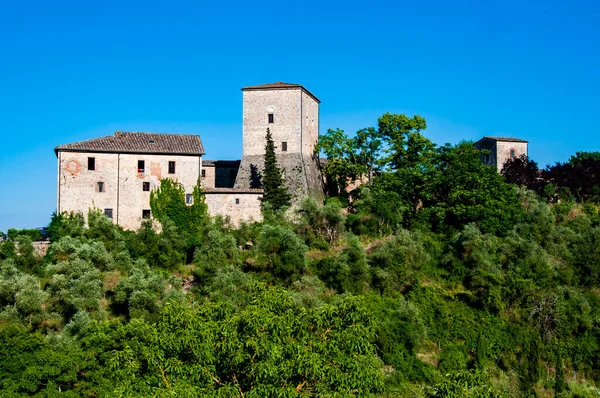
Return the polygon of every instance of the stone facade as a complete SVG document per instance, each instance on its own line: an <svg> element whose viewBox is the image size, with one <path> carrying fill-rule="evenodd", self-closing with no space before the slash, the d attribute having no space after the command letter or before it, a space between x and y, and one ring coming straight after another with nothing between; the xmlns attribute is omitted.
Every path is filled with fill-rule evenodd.
<svg viewBox="0 0 600 398"><path fill-rule="evenodd" d="M199 137L173 134L134 133L116 132L114 135L60 146L55 149L58 159L58 212L81 212L86 215L89 208L99 208L125 229L138 229L150 209L150 191L159 186L161 178L172 178L183 184L186 194L191 194L196 183L200 179L210 214L228 216L234 225L247 221L261 221L260 202L262 195L260 176L263 170L266 129L270 128L275 143L277 160L284 174L285 183L295 202L309 195L321 201L323 197L323 179L314 149L318 141L319 123L319 100L301 85L280 83L243 88L243 160L202 160L204 149ZM87 166L93 158L93 167ZM144 161L143 170L138 166Z"/></svg>
<svg viewBox="0 0 600 398"><path fill-rule="evenodd" d="M57 212L82 212L86 217L88 209L97 208L106 214L112 214L113 221L126 229L138 229L141 224L144 210L150 210L149 198L151 190L159 186L161 178L171 178L183 184L186 193L191 195L200 175L201 165L201 156L162 155L156 154L130 154L58 151L59 171L58 198ZM94 158L94 170L88 170L88 160ZM175 173L169 173L169 162L175 162ZM144 161L145 169L138 169L138 161Z"/></svg>
<svg viewBox="0 0 600 398"><path fill-rule="evenodd" d="M230 188L222 188L220 189L204 189L205 199L209 212L213 216L219 215L229 218L233 225L238 226L243 222L261 221L262 219L260 200L262 196L262 190L242 190Z"/></svg>
<svg viewBox="0 0 600 398"><path fill-rule="evenodd" d="M256 188L260 186L260 175L264 167L264 150L266 142L266 129L270 129L275 144L277 161L283 172L285 182L295 201L309 195L321 200L323 196L323 187L318 160L314 155L314 149L318 141L319 115L319 100L302 86L282 83L268 85L248 87L243 89L243 156L235 184L235 188L242 189Z"/></svg>
<svg viewBox="0 0 600 398"><path fill-rule="evenodd" d="M508 137L497 137L487 136L473 144L476 148L485 150L490 152L482 154L482 160L485 164L496 167L500 173L505 162L509 159L524 155L528 156L528 141L516 138Z"/></svg>

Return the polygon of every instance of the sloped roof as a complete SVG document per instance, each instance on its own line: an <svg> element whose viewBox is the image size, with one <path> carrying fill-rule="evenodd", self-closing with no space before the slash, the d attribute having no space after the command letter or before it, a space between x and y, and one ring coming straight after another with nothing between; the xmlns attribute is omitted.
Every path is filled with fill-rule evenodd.
<svg viewBox="0 0 600 398"><path fill-rule="evenodd" d="M156 133L132 132L124 132L118 131L113 135L68 144L60 145L55 148L55 152L64 151L102 152L113 153L142 153L165 154L192 155L203 155L205 152L199 135L170 134Z"/></svg>
<svg viewBox="0 0 600 398"><path fill-rule="evenodd" d="M512 137L492 136L484 136L483 139L487 139L495 141L512 142L528 143L529 142L525 140Z"/></svg>
<svg viewBox="0 0 600 398"><path fill-rule="evenodd" d="M281 82L276 82L272 83L264 84L260 85L248 86L242 88L242 91L262 90L277 89L294 89L299 88L306 92L309 95L319 103L321 102L317 97L300 84L289 83Z"/></svg>

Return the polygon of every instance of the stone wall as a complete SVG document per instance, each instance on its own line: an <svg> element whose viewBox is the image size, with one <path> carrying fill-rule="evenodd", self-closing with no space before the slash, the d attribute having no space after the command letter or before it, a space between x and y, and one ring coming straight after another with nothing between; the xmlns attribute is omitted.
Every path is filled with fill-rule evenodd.
<svg viewBox="0 0 600 398"><path fill-rule="evenodd" d="M496 144L496 154L495 158L496 164L498 171L501 171L503 166L506 161L511 158L511 151L514 151L514 157L518 157L524 154L528 156L528 144L523 142L512 142L498 141Z"/></svg>
<svg viewBox="0 0 600 398"><path fill-rule="evenodd" d="M139 229L142 219L142 211L150 209L149 201L150 191L143 191L143 183L147 182L151 191L158 186L161 178L171 178L183 184L186 193L191 194L200 175L201 156L141 154L89 153L59 151L58 156L59 165L58 212L81 212L86 216L89 208L98 208L103 212L107 209L112 209L114 222L126 229ZM95 157L95 170L88 170L88 157ZM169 174L169 161L175 161L175 173ZM145 166L143 171L138 171L138 160L144 160ZM98 191L98 182L103 182L103 192Z"/></svg>
<svg viewBox="0 0 600 398"><path fill-rule="evenodd" d="M243 157L264 155L266 129L269 128L274 140L276 153L282 153L282 142L287 142L287 153L301 153L301 147L300 137L301 131L301 100L302 88L292 89L243 91ZM268 113L273 113L274 123L268 123Z"/></svg>
<svg viewBox="0 0 600 398"><path fill-rule="evenodd" d="M323 194L323 185L318 160L313 155L318 139L319 117L319 103L303 89L299 87L292 89L273 89L243 91L243 156L234 187L240 189L258 188L261 180L256 178L263 173L266 129L270 129L275 145L275 151L278 163L283 172L285 183L295 201L310 195L321 201ZM268 113L273 113L273 123L268 122ZM287 143L287 150L283 150L282 142Z"/></svg>
<svg viewBox="0 0 600 398"><path fill-rule="evenodd" d="M216 189L205 190L205 198L209 213L212 216L221 215L230 218L233 225L238 226L242 222L262 221L262 217L260 205L260 199L262 196L262 191L258 190L217 189Z"/></svg>

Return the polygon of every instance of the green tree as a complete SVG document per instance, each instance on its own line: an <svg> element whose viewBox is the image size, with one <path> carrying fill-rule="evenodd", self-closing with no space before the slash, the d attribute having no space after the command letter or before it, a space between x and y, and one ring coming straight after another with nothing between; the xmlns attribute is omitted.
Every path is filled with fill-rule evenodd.
<svg viewBox="0 0 600 398"><path fill-rule="evenodd" d="M266 140L264 160L264 166L262 178L264 193L261 199L261 205L264 209L267 204L269 205L271 209L276 211L290 206L291 197L283 182L282 172L277 163L275 152L275 148L270 129L267 128L266 133Z"/></svg>
<svg viewBox="0 0 600 398"><path fill-rule="evenodd" d="M197 232L201 228L205 226L208 221L208 212L206 203L200 187L200 180L195 186L193 190L193 202L190 206L186 204L185 195L185 187L180 183L169 178L165 178L160 180L160 186L150 193L150 204L152 212L155 218L163 224L168 219L174 222L177 227L186 235Z"/></svg>

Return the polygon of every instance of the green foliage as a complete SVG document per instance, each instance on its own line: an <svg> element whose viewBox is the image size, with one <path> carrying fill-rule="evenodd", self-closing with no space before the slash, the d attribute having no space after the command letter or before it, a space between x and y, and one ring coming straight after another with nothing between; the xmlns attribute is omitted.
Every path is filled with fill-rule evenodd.
<svg viewBox="0 0 600 398"><path fill-rule="evenodd" d="M307 249L305 245L299 237L292 231L284 227L278 226L264 225L259 236L257 248L259 256L259 262L262 269L267 270L274 276L285 281L291 280L294 276L298 276L304 271L306 266L304 256Z"/></svg>
<svg viewBox="0 0 600 398"><path fill-rule="evenodd" d="M387 114L381 117L376 128L362 129L352 139L337 131L323 141L338 191L353 177L364 179L362 188L327 199L323 206L310 199L302 201L294 214L264 201L262 208L264 221L233 226L225 217L208 218L199 186L194 190L194 206L185 206L182 186L168 179L153 195L154 213L161 225L157 231L154 220L146 220L138 231L124 231L96 209L88 212L86 225L82 214L54 214L49 226L51 244L44 258L37 255L26 232L0 243L0 395L7 396L326 396L511 397L544 396L573 397L598 395L600 352L600 253L600 218L593 183L597 154L577 154L564 166L542 170L543 188L517 187L480 162L480 154L469 142L439 148L421 134L427 124L422 118ZM516 174L514 182L533 177Z"/></svg>
<svg viewBox="0 0 600 398"><path fill-rule="evenodd" d="M208 222L207 207L200 186L200 182L197 183L193 191L193 204L187 205L185 199L185 187L180 183L169 178L165 178L160 180L160 186L150 193L150 206L154 217L161 222L163 226L169 220L173 222L182 233L189 234L196 232L204 226Z"/></svg>
<svg viewBox="0 0 600 398"><path fill-rule="evenodd" d="M32 241L40 241L42 238L42 232L37 229L23 229L19 230L10 228L12 229L8 229L7 234L8 238L12 240L18 240L18 237L28 237Z"/></svg>
<svg viewBox="0 0 600 398"><path fill-rule="evenodd" d="M475 369L477 370L464 370L448 373L432 390L428 396L438 398L467 398L471 397L484 398L498 398L509 397L509 394L495 388L491 383L489 374L484 370Z"/></svg>
<svg viewBox="0 0 600 398"><path fill-rule="evenodd" d="M304 198L301 202L297 211L303 224L302 232L309 236L309 241L314 241L318 239L324 240L330 245L334 243L344 231L345 216L341 213L342 207L338 199L336 198L329 199L324 206L320 206L313 198Z"/></svg>
<svg viewBox="0 0 600 398"><path fill-rule="evenodd" d="M454 147L445 146L440 149L440 168L441 172L432 186L434 190L432 195L436 202L428 212L436 224L458 229L469 223L476 223L482 231L497 234L506 234L514 225L522 214L522 208L517 199L517 193L513 186L506 183L501 176L492 168L484 165L481 161L478 153L471 143L463 142Z"/></svg>
<svg viewBox="0 0 600 398"><path fill-rule="evenodd" d="M329 129L326 134L320 136L315 152L324 154L327 160L323 167L323 172L327 177L331 190L335 194L343 193L352 181L365 178L370 185L375 173L378 169L377 161L381 150L382 142L377 131L373 128L366 128L358 131L355 137L349 137L340 129Z"/></svg>
<svg viewBox="0 0 600 398"><path fill-rule="evenodd" d="M48 227L48 234L50 241L54 242L65 236L78 237L83 235L85 231L85 221L82 213L68 213L64 212L59 214L55 213L52 214L51 221Z"/></svg>
<svg viewBox="0 0 600 398"><path fill-rule="evenodd" d="M418 232L410 232L406 230L402 230L390 240L375 248L369 258L369 262L372 268L372 286L382 291L393 291L402 290L406 287L415 283L418 272L420 268L425 267L430 263L431 259L423 244L423 236Z"/></svg>
<svg viewBox="0 0 600 398"><path fill-rule="evenodd" d="M270 129L266 129L266 140L264 162L264 167L262 175L262 182L264 193L261 199L261 205L264 211L266 204L272 210L276 211L290 206L291 197L283 182L282 172L277 163L275 152L275 148Z"/></svg>

